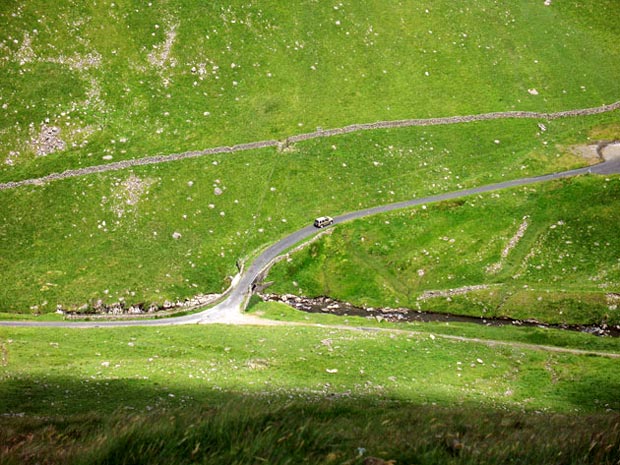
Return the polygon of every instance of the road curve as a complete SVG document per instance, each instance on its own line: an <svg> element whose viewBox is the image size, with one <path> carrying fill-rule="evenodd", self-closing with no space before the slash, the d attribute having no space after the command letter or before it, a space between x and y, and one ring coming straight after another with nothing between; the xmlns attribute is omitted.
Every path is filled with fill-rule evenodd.
<svg viewBox="0 0 620 465"><path fill-rule="evenodd" d="M225 300L213 307L194 314L184 316L149 320L76 321L0 321L0 326L25 327L66 327L83 328L129 326L152 326L219 323L236 324L247 323L248 319L243 313L246 300L249 297L252 285L257 278L276 258L295 245L317 233L317 229L312 226L306 226L275 243L258 256L242 275ZM348 213L334 218L334 225L381 213L488 192L592 173L602 175L620 173L620 157L612 157L596 165L562 172L533 177L519 179L415 199L374 207Z"/></svg>

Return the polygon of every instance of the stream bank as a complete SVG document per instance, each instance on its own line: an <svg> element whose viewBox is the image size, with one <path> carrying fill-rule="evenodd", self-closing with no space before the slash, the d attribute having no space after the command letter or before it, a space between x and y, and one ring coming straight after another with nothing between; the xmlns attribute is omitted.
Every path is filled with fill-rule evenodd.
<svg viewBox="0 0 620 465"><path fill-rule="evenodd" d="M404 308L392 308L358 307L347 302L343 302L324 296L314 298L302 297L289 294L282 295L265 293L258 296L264 301L280 302L288 305L295 309L309 313L318 313L342 316L356 316L390 322L443 322L447 323L454 322L471 323L480 325L496 327L509 326L535 327L566 330L589 333L597 336L620 337L620 325L582 325L548 324L542 323L535 320L522 320L507 318L493 318L456 315L448 313L429 312Z"/></svg>

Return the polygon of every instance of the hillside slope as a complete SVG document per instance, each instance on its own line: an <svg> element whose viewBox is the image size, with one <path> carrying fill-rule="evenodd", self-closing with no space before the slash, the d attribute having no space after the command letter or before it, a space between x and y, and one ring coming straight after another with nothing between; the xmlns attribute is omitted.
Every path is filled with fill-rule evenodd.
<svg viewBox="0 0 620 465"><path fill-rule="evenodd" d="M272 0L219 2L182 0L148 3L126 0L77 3L67 0L56 2L52 14L46 1L6 0L0 5L0 180L33 177L70 168L132 158L283 137L298 133L362 122L513 110L554 111L595 106L620 100L620 49L615 45L620 29L616 20L619 5L614 0L600 0L584 3L530 1L501 5L489 0L480 0L466 7L450 1L387 3L375 0L328 3L305 0L293 6Z"/></svg>

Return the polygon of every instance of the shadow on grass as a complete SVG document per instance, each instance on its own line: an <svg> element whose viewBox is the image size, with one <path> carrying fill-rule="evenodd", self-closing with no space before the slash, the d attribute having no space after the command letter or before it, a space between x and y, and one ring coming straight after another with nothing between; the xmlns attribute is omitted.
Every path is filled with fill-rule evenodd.
<svg viewBox="0 0 620 465"><path fill-rule="evenodd" d="M598 358L596 370L588 369L586 373L579 377L578 380L566 380L559 384L559 395L566 399L576 407L580 408L584 406L592 406L597 409L608 409L620 412L620 362L616 359L611 359L605 360ZM588 358L595 358L595 356L586 356L584 365L588 365Z"/></svg>
<svg viewBox="0 0 620 465"><path fill-rule="evenodd" d="M446 463L616 463L620 456L620 415L616 413L580 415L509 411L470 404L436 406L369 396L364 397L274 394L247 394L214 390L208 388L185 391L146 383L142 380L103 380L97 383L50 377L43 379L5 380L0 386L0 403L4 413L0 420L0 463L168 464L217 463L235 464L336 463L360 464L371 455L400 464L415 463L433 464Z"/></svg>

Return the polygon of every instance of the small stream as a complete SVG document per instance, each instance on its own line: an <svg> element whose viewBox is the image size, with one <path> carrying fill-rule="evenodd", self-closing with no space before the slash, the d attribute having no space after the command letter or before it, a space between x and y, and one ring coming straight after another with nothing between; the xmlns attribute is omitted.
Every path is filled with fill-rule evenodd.
<svg viewBox="0 0 620 465"><path fill-rule="evenodd" d="M341 302L328 297L307 298L287 294L283 295L273 294L259 294L264 301L272 301L286 304L298 310L311 313L331 314L341 316L357 316L375 319L379 321L396 322L462 322L494 327L509 326L536 327L557 329L589 333L598 336L620 337L620 325L611 326L605 325L578 325L546 324L531 320L519 320L507 318L485 318L415 310L403 308L369 308L358 307L346 302Z"/></svg>

